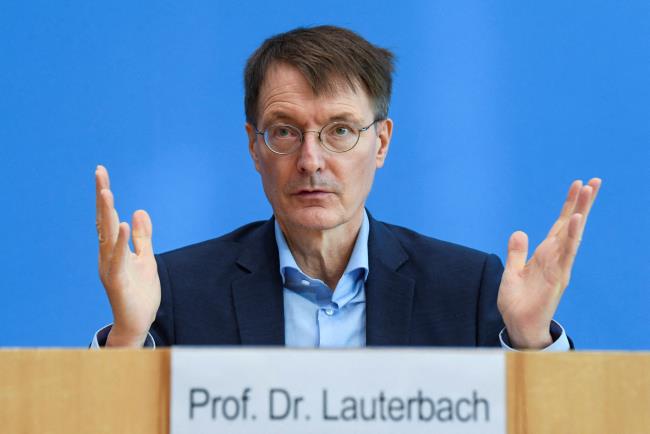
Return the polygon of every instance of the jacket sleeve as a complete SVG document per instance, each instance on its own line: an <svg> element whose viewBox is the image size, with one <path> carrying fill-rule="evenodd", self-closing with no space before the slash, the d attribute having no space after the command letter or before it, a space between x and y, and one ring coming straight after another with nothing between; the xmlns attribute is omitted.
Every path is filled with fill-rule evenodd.
<svg viewBox="0 0 650 434"><path fill-rule="evenodd" d="M477 309L477 334L476 341L478 347L491 347L500 346L499 334L504 327L503 320L497 306L497 300L498 292L504 268L500 259L494 254L486 255L479 290L479 297Z"/></svg>

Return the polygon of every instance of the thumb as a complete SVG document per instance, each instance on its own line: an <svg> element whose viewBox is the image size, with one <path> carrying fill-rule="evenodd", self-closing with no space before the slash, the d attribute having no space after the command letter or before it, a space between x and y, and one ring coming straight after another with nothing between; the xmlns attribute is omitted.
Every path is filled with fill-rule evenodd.
<svg viewBox="0 0 650 434"><path fill-rule="evenodd" d="M528 252L528 235L522 231L515 231L510 237L508 244L508 254L505 267L507 271L512 271L516 272L522 270L526 264Z"/></svg>

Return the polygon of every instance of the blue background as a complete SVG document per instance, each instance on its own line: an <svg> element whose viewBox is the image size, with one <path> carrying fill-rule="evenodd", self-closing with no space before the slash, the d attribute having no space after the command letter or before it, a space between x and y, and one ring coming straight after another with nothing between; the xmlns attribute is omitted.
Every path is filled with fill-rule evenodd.
<svg viewBox="0 0 650 434"><path fill-rule="evenodd" d="M154 246L159 252L222 234L246 222L269 217L271 212L245 147L242 70L246 58L267 36L299 26L328 23L350 27L375 43L394 50L398 58L391 112L396 127L386 167L379 172L367 206L376 217L437 237L504 255L509 233L523 228L535 246L542 240L557 214L572 179L600 176L605 182L590 219L572 279L556 316L582 349L650 349L648 310L650 306L650 188L650 4L647 0L548 2L445 1L299 2L248 2L185 1L181 2L4 2L0 9L0 216L2 248L0 267L0 346L87 346L95 330L111 320L110 308L98 278L94 210L94 168L100 162L109 168L120 216L127 219L138 208L148 209L154 221Z"/></svg>

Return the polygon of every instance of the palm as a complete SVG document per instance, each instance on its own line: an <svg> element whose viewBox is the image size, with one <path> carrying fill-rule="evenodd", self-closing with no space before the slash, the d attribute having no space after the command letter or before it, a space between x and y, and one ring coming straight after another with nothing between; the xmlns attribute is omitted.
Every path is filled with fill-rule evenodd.
<svg viewBox="0 0 650 434"><path fill-rule="evenodd" d="M518 231L511 236L508 249L508 257L498 296L498 305L512 341L522 348L539 348L550 344L549 326L560 300L569 282L573 263L578 249L589 211L600 187L601 180L594 178L584 187L579 181L573 182L560 216L549 232L547 238L540 244L531 258L527 262L528 241L525 233Z"/></svg>
<svg viewBox="0 0 650 434"><path fill-rule="evenodd" d="M102 282L107 290L113 313L115 323L123 326L124 331L135 332L148 329L153 319L150 314L157 312L160 302L160 284L158 276L156 263L153 255L145 255L139 256L129 251L122 265L109 270Z"/></svg>

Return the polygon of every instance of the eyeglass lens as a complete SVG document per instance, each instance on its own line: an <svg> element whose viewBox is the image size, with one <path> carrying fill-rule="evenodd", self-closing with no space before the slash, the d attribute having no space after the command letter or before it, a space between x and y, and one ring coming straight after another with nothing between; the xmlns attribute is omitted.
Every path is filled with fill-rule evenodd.
<svg viewBox="0 0 650 434"><path fill-rule="evenodd" d="M327 148L336 152L344 152L354 147L359 139L360 133L360 129L345 123L336 122L327 125L320 131L319 136L322 144ZM266 129L264 137L268 146L273 150L280 153L289 153L294 151L301 146L303 138L303 133L297 128L290 125L278 124L273 125ZM315 133L319 132L309 131Z"/></svg>

